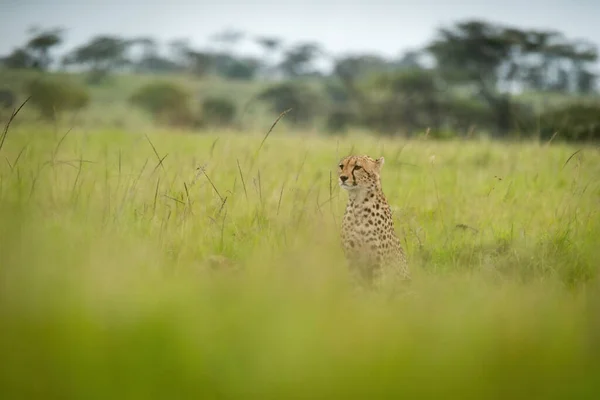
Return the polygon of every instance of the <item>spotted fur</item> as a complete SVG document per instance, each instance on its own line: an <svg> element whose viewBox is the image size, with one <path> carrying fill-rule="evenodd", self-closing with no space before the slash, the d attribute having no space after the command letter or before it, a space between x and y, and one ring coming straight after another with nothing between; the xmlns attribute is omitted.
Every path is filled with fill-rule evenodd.
<svg viewBox="0 0 600 400"><path fill-rule="evenodd" d="M355 272L369 283L373 283L390 278L410 279L410 274L405 255L400 242L395 233L391 209L382 190L380 174L384 161L383 157L375 160L367 156L353 156L346 157L340 161L338 168L339 185L348 192L348 200L343 219L341 237L344 252L351 268Z"/></svg>

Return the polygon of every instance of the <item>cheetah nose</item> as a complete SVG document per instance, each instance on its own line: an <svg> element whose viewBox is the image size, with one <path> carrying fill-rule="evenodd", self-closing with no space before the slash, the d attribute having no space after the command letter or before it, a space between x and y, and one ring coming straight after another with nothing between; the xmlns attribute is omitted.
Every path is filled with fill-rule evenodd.
<svg viewBox="0 0 600 400"><path fill-rule="evenodd" d="M340 178L341 181L344 182L349 178L347 176L341 175Z"/></svg>

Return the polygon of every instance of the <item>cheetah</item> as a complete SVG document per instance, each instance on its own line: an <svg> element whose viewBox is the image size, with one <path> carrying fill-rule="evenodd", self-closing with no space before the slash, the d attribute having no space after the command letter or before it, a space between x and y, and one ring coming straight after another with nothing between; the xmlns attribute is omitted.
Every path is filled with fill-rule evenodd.
<svg viewBox="0 0 600 400"><path fill-rule="evenodd" d="M348 191L348 199L342 223L341 239L344 252L352 272L357 274L369 284L377 284L389 278L399 278L404 281L410 281L411 277L404 251L398 238L395 234L391 209L382 190L380 175L381 169L384 163L384 158L374 159L368 156L351 155L340 160L338 174L340 187Z"/></svg>

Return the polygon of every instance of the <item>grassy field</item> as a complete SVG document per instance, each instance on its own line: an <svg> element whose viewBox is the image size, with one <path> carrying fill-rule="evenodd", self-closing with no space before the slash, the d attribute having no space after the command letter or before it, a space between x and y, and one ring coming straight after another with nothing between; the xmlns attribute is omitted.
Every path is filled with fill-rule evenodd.
<svg viewBox="0 0 600 400"><path fill-rule="evenodd" d="M354 135L342 138L284 135L276 128L261 147L264 134L211 133L203 135L54 129L20 125L9 131L0 153L0 390L2 399L216 398L457 398L502 399L597 398L600 391L600 283L598 276L600 253L600 152L597 147L527 144L386 140ZM340 222L347 196L337 187L335 170L339 158L352 152L386 157L382 180L413 271L413 283L396 294L356 291L348 276L338 240Z"/></svg>

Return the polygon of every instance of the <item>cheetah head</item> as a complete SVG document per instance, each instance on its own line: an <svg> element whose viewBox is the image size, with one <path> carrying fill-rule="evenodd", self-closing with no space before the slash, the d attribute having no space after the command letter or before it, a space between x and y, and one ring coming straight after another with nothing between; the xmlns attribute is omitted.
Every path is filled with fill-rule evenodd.
<svg viewBox="0 0 600 400"><path fill-rule="evenodd" d="M339 163L338 170L339 185L344 189L351 191L373 188L380 185L380 172L384 162L384 158L374 159L368 156L351 156L344 157Z"/></svg>

